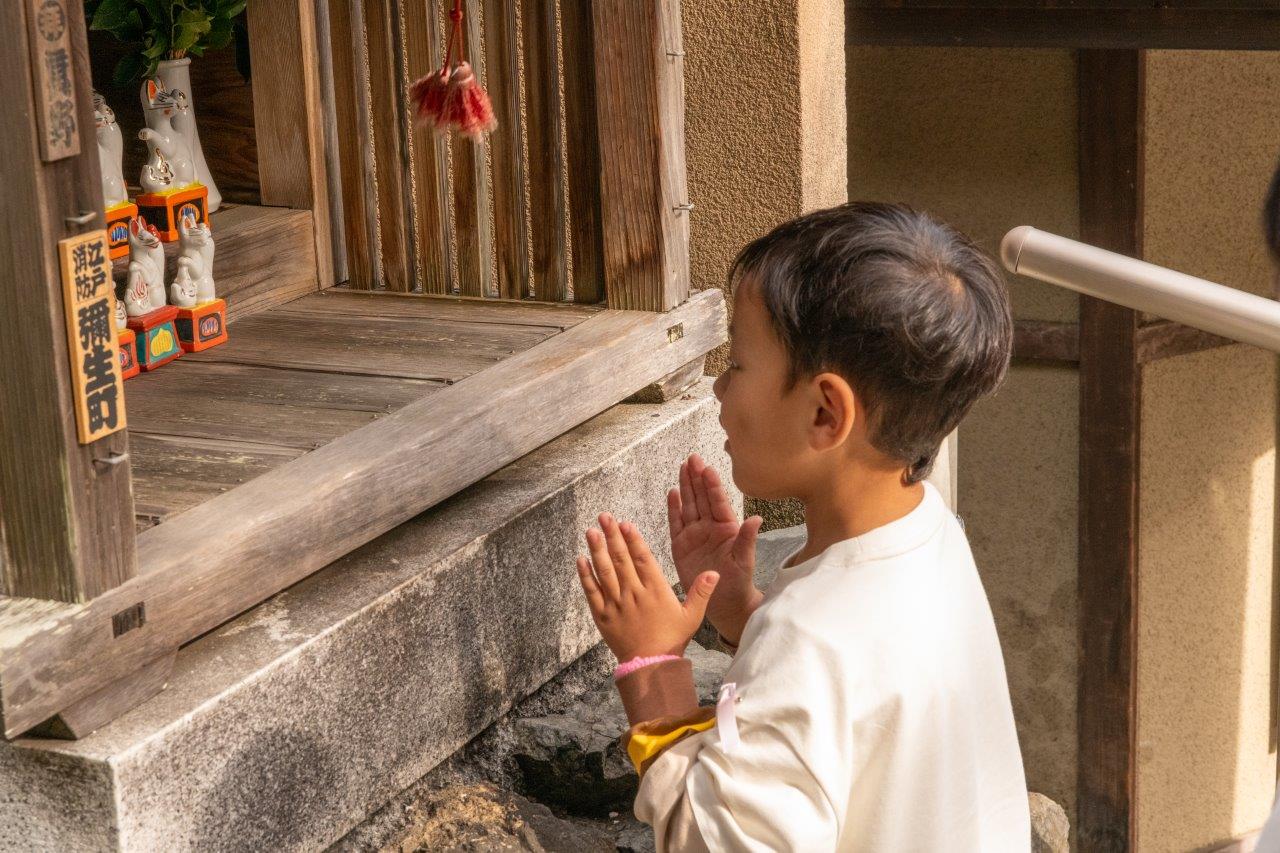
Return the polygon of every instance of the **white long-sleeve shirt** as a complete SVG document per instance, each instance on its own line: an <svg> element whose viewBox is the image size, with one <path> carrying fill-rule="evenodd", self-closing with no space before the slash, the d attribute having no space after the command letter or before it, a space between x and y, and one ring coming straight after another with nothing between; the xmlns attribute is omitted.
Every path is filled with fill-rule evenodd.
<svg viewBox="0 0 1280 853"><path fill-rule="evenodd" d="M963 531L935 488L926 482L922 504L901 519L834 546L793 568L783 565L748 624L724 681L737 684L736 718L741 744L726 754L716 728L683 739L658 757L645 772L636 804L636 816L654 825L659 850L701 849L742 851L968 851L1025 853L1031 845L1028 800L1003 660L991 612Z"/></svg>

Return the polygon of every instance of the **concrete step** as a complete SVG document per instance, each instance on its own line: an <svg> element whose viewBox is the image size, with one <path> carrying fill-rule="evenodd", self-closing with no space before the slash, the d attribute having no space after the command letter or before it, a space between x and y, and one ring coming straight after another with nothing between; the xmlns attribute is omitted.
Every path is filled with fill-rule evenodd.
<svg viewBox="0 0 1280 853"><path fill-rule="evenodd" d="M685 454L696 451L728 473L709 379L669 403L619 405L183 648L164 692L87 738L74 742L28 739L0 744L0 850L313 850L334 842L599 641L572 568L583 530L605 509L637 522L662 560L668 552L664 494Z"/></svg>

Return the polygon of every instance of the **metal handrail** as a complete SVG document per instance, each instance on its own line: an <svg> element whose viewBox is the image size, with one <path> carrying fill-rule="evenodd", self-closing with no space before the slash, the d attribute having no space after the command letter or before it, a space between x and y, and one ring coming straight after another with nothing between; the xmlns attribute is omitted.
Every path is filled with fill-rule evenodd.
<svg viewBox="0 0 1280 853"><path fill-rule="evenodd" d="M1008 232L1001 242L1000 256L1007 270L1137 310L1144 311L1214 334L1280 353L1280 302L1202 279L1026 226L1019 226Z"/></svg>

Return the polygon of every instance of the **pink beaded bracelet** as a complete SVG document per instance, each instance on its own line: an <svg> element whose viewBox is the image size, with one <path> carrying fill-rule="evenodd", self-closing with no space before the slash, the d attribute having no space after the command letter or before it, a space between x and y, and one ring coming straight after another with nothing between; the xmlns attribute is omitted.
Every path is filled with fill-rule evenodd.
<svg viewBox="0 0 1280 853"><path fill-rule="evenodd" d="M681 656L667 654L647 657L636 657L618 665L614 671L613 678L617 681L637 670L650 665L669 661L682 660Z"/></svg>

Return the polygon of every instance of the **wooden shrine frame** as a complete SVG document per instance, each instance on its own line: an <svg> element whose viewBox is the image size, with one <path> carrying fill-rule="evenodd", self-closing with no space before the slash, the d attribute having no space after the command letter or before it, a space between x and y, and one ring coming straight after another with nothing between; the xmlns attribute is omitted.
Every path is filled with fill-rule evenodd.
<svg viewBox="0 0 1280 853"><path fill-rule="evenodd" d="M575 268L579 301L607 301L605 311L547 341L184 512L179 523L158 525L135 535L125 433L83 447L77 444L67 389L68 368L56 255L57 240L100 222L101 196L95 146L58 161L42 164L27 118L35 107L25 33L32 0L0 4L0 99L17 106L17 118L0 126L8 200L0 217L0 354L21 381L0 382L0 493L4 541L0 581L0 714L7 739L36 728L66 736L85 735L160 689L178 647L644 387L694 365L725 338L725 306L719 290L690 296L683 132L682 59L669 46L680 42L678 0L565 0L566 18L591 24L565 45L594 57L593 117L597 126L600 199L598 258ZM369 279L369 248L349 226L346 256L335 255L329 160L344 154L326 148L319 33L343 21L316 18L317 8L341 15L386 11L381 0L254 0L249 9L261 194L264 216L289 216L313 266L252 291L255 310L331 286L342 262L352 269L353 283ZM89 69L81 0L62 0L70 13L80 127L92 128ZM408 463L427 447L445 462L434 467ZM264 265L272 264L270 243L253 246ZM351 205L370 201L344 197L350 222ZM590 210L574 228L591 228ZM407 292L388 299L428 299ZM501 422L503 441L489 440Z"/></svg>

